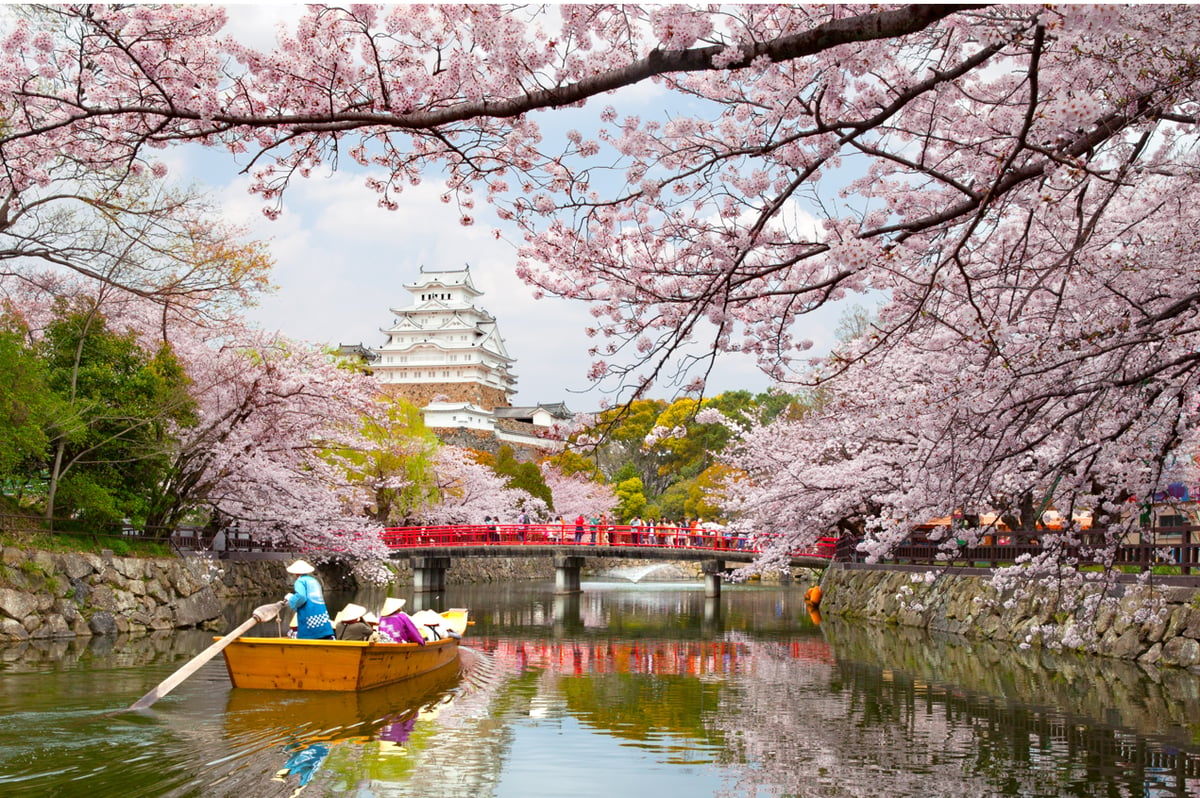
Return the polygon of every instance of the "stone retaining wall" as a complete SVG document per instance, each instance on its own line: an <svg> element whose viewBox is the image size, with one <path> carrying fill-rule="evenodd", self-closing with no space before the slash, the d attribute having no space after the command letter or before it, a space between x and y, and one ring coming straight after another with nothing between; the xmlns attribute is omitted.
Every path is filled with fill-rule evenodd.
<svg viewBox="0 0 1200 798"><path fill-rule="evenodd" d="M827 576L820 610L831 614L889 624L957 634L970 638L1010 642L1021 646L1083 652L1144 663L1183 667L1200 671L1200 596L1195 588L1137 584L1048 586L1036 588L1021 598L1011 589L1002 594L991 586L988 576L956 573L913 572L836 568Z"/></svg>
<svg viewBox="0 0 1200 798"><path fill-rule="evenodd" d="M280 561L228 562L197 558L147 559L99 555L90 553L30 551L6 546L0 554L0 641L134 633L197 626L218 617L231 597L286 594L291 581Z"/></svg>
<svg viewBox="0 0 1200 798"><path fill-rule="evenodd" d="M199 626L218 618L232 599L247 597L281 597L290 590L294 578L286 573L284 560L240 561L216 560L199 557L149 559L71 552L47 552L8 547L0 551L0 642L149 632ZM454 559L446 575L447 584L462 584L555 579L551 558L463 558ZM351 575L321 566L317 574L327 591L353 591L357 586ZM594 575L615 567L635 566L639 561L587 558L584 574ZM412 583L412 572L407 558L391 562L397 593Z"/></svg>

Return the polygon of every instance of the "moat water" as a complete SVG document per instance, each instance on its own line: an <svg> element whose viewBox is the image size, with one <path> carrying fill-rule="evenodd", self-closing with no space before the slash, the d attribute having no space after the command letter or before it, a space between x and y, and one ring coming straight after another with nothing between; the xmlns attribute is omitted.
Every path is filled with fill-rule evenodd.
<svg viewBox="0 0 1200 798"><path fill-rule="evenodd" d="M555 597L552 583L451 586L445 594L410 601L409 608L469 606L475 622L464 641L462 668L357 695L281 693L232 689L219 656L146 712L121 711L212 642L212 634L192 630L131 639L62 642L0 647L0 796L350 796L656 797L677 796L1200 796L1200 675L1104 659L1057 655L810 616L799 587L727 586L719 600L706 599L699 582L585 582L581 596ZM333 609L352 599L375 609L383 595L332 596ZM229 610L230 627L249 616L253 601ZM276 634L273 622L253 633Z"/></svg>

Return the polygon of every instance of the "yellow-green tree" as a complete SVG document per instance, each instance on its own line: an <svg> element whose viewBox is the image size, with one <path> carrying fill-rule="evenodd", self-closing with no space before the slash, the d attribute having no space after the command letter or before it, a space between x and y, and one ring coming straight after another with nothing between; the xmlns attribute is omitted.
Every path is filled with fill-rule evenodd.
<svg viewBox="0 0 1200 798"><path fill-rule="evenodd" d="M617 515L620 520L627 521L642 514L647 504L643 483L639 477L634 476L619 482L614 489L619 502L617 510Z"/></svg>
<svg viewBox="0 0 1200 798"><path fill-rule="evenodd" d="M420 409L402 398L386 396L380 398L380 413L363 420L361 432L368 446L358 451L340 453L349 466L348 477L367 486L373 498L369 513L374 520L384 524L399 525L409 522L413 512L437 499L437 490L434 469L434 455L440 445L436 436L425 427Z"/></svg>

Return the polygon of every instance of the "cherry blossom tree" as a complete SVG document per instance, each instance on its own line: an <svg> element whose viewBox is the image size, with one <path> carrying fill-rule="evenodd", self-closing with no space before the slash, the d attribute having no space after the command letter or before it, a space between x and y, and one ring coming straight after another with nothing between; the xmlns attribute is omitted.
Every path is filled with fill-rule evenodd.
<svg viewBox="0 0 1200 798"><path fill-rule="evenodd" d="M191 506L207 506L223 524L251 533L256 541L313 551L316 556L362 560L386 555L379 538L380 527L365 511L373 492L360 478L352 477L348 454L368 447L361 433L362 419L379 412L373 383L363 375L338 367L331 356L308 345L244 329L236 338L180 340L175 347L187 363L199 406L200 424L180 432L181 443L170 481L162 486L163 519L179 518Z"/></svg>
<svg viewBox="0 0 1200 798"><path fill-rule="evenodd" d="M544 517L547 510L545 503L522 490L506 487L506 480L484 465L480 464L469 450L454 446L442 446L437 450L434 466L437 484L437 500L415 514L422 523L432 525L481 524L485 517L515 520L522 509L527 510L531 517Z"/></svg>
<svg viewBox="0 0 1200 798"><path fill-rule="evenodd" d="M863 525L881 528L938 509L1000 502L1029 509L1087 503L1115 519L1123 499L1160 489L1168 468L1192 468L1198 352L1194 186L1200 13L1189 6L767 6L568 6L534 10L489 6L312 8L268 53L220 37L225 11L208 6L58 6L10 26L1 54L0 191L15 196L43 183L63 157L97 170L153 168L153 149L181 141L224 147L242 159L271 215L290 182L349 159L369 170L367 182L385 207L408 185L439 169L469 224L480 192L523 238L516 270L536 291L587 301L595 318L594 378L616 380L636 398L655 380L702 390L705 371L724 352L748 352L781 382L841 384L834 407L788 437L749 436L746 455L770 464L772 444L815 470L779 466L775 500L806 490L821 525L858 513ZM813 370L796 322L826 306L860 294L884 303L873 328ZM547 133L537 123L559 108L574 122L594 99L592 128ZM655 92L654 112L621 115L622 90L640 85Z"/></svg>
<svg viewBox="0 0 1200 798"><path fill-rule="evenodd" d="M583 515L587 517L613 514L619 502L612 485L589 478L584 474L566 475L560 469L545 463L542 468L544 479L552 494L555 513L570 521L579 515Z"/></svg>

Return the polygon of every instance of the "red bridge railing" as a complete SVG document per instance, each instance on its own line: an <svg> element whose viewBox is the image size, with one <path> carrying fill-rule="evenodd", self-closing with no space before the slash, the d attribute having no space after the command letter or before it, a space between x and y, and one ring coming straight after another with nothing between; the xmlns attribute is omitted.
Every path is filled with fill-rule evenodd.
<svg viewBox="0 0 1200 798"><path fill-rule="evenodd" d="M477 547L493 545L514 546L597 546L656 549L669 548L698 551L731 551L754 553L760 550L753 539L720 530L672 526L658 527L619 525L566 524L495 524L395 527L386 529L383 536L385 544L393 550L439 547ZM833 559L837 548L837 538L822 538L813 546L794 555Z"/></svg>

